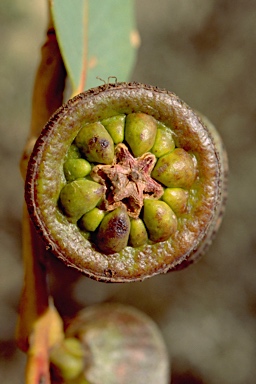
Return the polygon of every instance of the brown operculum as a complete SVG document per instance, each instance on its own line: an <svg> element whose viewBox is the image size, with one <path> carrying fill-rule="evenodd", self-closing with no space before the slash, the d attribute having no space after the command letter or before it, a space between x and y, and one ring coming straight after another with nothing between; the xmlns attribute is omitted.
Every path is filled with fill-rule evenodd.
<svg viewBox="0 0 256 384"><path fill-rule="evenodd" d="M102 208L108 211L114 210L114 209L123 204L125 205L129 216L133 218L138 218L142 209L144 197L145 198L159 199L163 193L163 187L150 176L156 162L156 158L153 154L148 152L137 158L133 157L126 146L122 142L115 147L115 157L113 163L110 165L97 165L92 169L91 176L93 180L100 183L105 186L105 195L102 204Z"/></svg>

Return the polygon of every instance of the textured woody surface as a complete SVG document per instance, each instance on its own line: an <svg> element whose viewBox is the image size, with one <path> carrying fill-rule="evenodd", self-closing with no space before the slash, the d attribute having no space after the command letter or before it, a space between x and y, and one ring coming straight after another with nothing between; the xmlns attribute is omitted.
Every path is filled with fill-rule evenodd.
<svg viewBox="0 0 256 384"><path fill-rule="evenodd" d="M193 0L189 1L161 0L139 0L137 4L138 15L142 44L132 79L171 89L190 105L210 118L219 129L228 151L231 171L229 179L229 199L224 222L207 256L194 266L183 271L127 286L106 285L85 279L80 279L74 289L68 289L62 284L54 283L56 293L61 292L70 305L70 296L74 291L79 306L110 300L132 304L143 310L156 320L164 333L172 359L173 384L188 382L200 384L240 384L255 382L256 309L255 206L251 198L255 196L256 170L255 106L255 33L256 13L255 2L250 0ZM0 79L2 94L6 94L1 104L1 178L4 182L1 188L1 247L0 294L1 305L0 328L0 377L4 383L21 384L24 370L24 355L16 349L13 337L22 276L22 268L20 256L20 228L23 186L18 168L18 162L27 136L32 87L46 20L45 1L13 0L2 0L0 4L0 26L3 43L0 65L2 75ZM57 303L64 313L68 313L61 296ZM74 276L69 274L64 278L69 288ZM69 312L78 308L71 305Z"/></svg>
<svg viewBox="0 0 256 384"><path fill-rule="evenodd" d="M94 88L75 97L57 111L45 126L34 148L29 162L25 186L25 196L31 219L46 243L47 248L60 258L68 265L76 268L95 280L119 282L143 280L159 273L165 273L174 268L188 258L201 244L212 224L222 202L223 185L220 181L222 172L218 153L210 134L194 111L174 94L165 90L133 82L131 83L114 83ZM172 130L177 148L159 158L150 176L168 187L175 186L190 190L187 212L179 216L179 224L168 228L174 214L167 204L162 202L170 211L159 209L154 213L145 206L145 224L149 231L150 242L139 248L126 247L130 228L125 231L127 239L115 248L106 244L118 238L113 231L108 231L104 222L105 231L101 231L101 224L97 236L101 241L91 241L84 238L77 226L71 225L59 209L58 202L59 197L67 215L78 219L82 216L85 202L78 197L84 195L76 185L80 183L91 183L102 189L92 174L93 182L88 180L78 180L65 185L64 177L62 168L65 156L73 140L80 146L85 141L87 159L91 161L91 149L90 142L105 141L104 128L100 123L93 123L122 113L126 114L125 136L129 136L128 143L139 146L132 136L136 129L145 131L150 128L150 134L146 133L145 138L150 137L151 145L144 150L148 151L154 145L154 137L151 141L151 127L152 119L156 130L155 119ZM138 174L141 179L143 171L148 178L144 192L152 192L156 196L157 190L150 187L149 167L143 162L144 149L135 160L131 157L121 161L112 167L129 162L134 172L138 169L132 162L144 163L139 167ZM101 196L98 192L90 198L86 197L86 204L93 199L95 207ZM120 151L125 153L125 147L117 144L117 158ZM101 149L99 162L104 164L104 151ZM101 165L101 172L110 165L108 160L105 165ZM73 203L71 191L77 196ZM92 136L94 131L98 130L96 136ZM107 246L102 247L102 239ZM149 121L145 121L145 115Z"/></svg>

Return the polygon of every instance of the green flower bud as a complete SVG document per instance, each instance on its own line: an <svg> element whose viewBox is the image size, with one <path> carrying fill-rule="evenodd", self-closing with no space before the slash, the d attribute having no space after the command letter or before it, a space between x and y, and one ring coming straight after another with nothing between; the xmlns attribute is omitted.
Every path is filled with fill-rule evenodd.
<svg viewBox="0 0 256 384"><path fill-rule="evenodd" d="M125 119L126 115L122 114L120 115L115 116L102 120L101 122L103 126L104 126L111 136L115 144L121 143L124 139L124 135Z"/></svg>
<svg viewBox="0 0 256 384"><path fill-rule="evenodd" d="M158 127L155 142L151 151L158 158L174 150L175 148L175 143L173 139L171 130L162 124L158 123Z"/></svg>
<svg viewBox="0 0 256 384"><path fill-rule="evenodd" d="M194 163L192 157L185 150L181 148L177 148L172 152L165 155L159 158L152 172L152 177L163 184L168 187L178 187L188 189L191 187L195 180L196 175L196 171Z"/></svg>
<svg viewBox="0 0 256 384"><path fill-rule="evenodd" d="M189 193L185 190L181 188L166 188L162 197L162 200L166 202L172 209L176 214L181 214L185 212L186 211Z"/></svg>
<svg viewBox="0 0 256 384"><path fill-rule="evenodd" d="M79 223L82 228L88 231L95 231L104 217L104 211L96 207L90 211L84 214Z"/></svg>
<svg viewBox="0 0 256 384"><path fill-rule="evenodd" d="M82 344L78 339L72 337L65 339L64 338L63 342L53 347L50 353L50 361L53 366L53 369L57 371L57 373L62 379L67 380L73 380L83 372L84 364L84 352Z"/></svg>
<svg viewBox="0 0 256 384"><path fill-rule="evenodd" d="M111 164L114 158L114 144L112 138L104 127L100 122L96 122L91 124L87 124L81 129L76 137L75 142L78 147L81 151L86 157L89 161L101 163L106 164Z"/></svg>
<svg viewBox="0 0 256 384"><path fill-rule="evenodd" d="M79 179L65 185L61 191L60 196L60 202L63 209L67 216L68 216L76 221L84 214L94 208L103 195L104 190L103 186L93 181L83 179Z"/></svg>
<svg viewBox="0 0 256 384"><path fill-rule="evenodd" d="M150 199L144 199L144 212L143 219L147 228L149 232L149 236L151 241L158 242L168 240L174 233L177 229L177 219L174 213L170 207L163 201L156 200Z"/></svg>
<svg viewBox="0 0 256 384"><path fill-rule="evenodd" d="M66 159L77 159L81 158L81 154L79 150L79 149L76 144L73 143L69 148L66 156Z"/></svg>
<svg viewBox="0 0 256 384"><path fill-rule="evenodd" d="M72 181L76 179L85 177L89 174L91 170L91 166L89 162L84 159L80 158L76 159L69 159L65 161L64 166L64 173L67 180L68 181Z"/></svg>
<svg viewBox="0 0 256 384"><path fill-rule="evenodd" d="M125 139L132 151L135 157L138 157L149 151L154 145L157 129L157 123L155 119L151 116L143 113L132 113L127 115L126 119L125 132Z"/></svg>
<svg viewBox="0 0 256 384"><path fill-rule="evenodd" d="M119 252L127 246L130 230L130 220L126 210L122 205L114 210L108 213L103 219L99 227L97 235L97 244L100 250L108 254L112 253Z"/></svg>
<svg viewBox="0 0 256 384"><path fill-rule="evenodd" d="M138 218L139 219L132 219L131 222L130 235L129 240L129 244L134 247L139 247L143 245L147 242L148 238L147 232L144 224L142 220Z"/></svg>

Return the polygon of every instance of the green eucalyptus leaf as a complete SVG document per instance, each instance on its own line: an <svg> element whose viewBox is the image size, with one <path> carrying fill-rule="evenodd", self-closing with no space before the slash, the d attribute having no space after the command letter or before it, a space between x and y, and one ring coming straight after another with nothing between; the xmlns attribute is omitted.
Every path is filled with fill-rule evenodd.
<svg viewBox="0 0 256 384"><path fill-rule="evenodd" d="M87 87L90 88L99 84L95 80L97 76L107 81L109 76L115 76L118 81L127 81L131 72L135 59L136 49L132 41L133 35L136 30L134 20L134 0L128 0L123 1L117 0L109 0L105 1L99 0L89 1L89 29L88 52L88 68Z"/></svg>
<svg viewBox="0 0 256 384"><path fill-rule="evenodd" d="M138 37L136 30L134 19L134 0L128 0L124 1L116 0L54 0L51 4L51 8L58 41L63 58L72 86L74 93L99 85L99 78L107 82L109 78L117 78L118 81L128 81L135 60Z"/></svg>
<svg viewBox="0 0 256 384"><path fill-rule="evenodd" d="M85 68L87 27L88 19L88 0L54 0L51 4L51 10L58 42L66 68L68 74L72 85L73 91L77 90L82 91L84 87L84 83L86 67Z"/></svg>

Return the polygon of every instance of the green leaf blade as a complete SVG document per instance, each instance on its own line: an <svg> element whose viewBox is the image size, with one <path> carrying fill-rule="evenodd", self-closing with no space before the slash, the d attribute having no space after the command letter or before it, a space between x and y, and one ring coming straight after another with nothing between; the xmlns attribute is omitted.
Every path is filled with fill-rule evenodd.
<svg viewBox="0 0 256 384"><path fill-rule="evenodd" d="M111 78L115 77L118 81L128 81L135 61L138 38L134 20L134 0L128 0L124 1L116 0L77 0L73 1L69 0L53 0L51 7L57 37L60 48L67 71L74 93L99 85L99 78L106 82Z"/></svg>
<svg viewBox="0 0 256 384"><path fill-rule="evenodd" d="M88 89L98 84L97 76L107 82L109 77L116 77L118 81L127 81L129 77L135 61L136 51L136 47L132 45L132 35L136 30L134 20L134 1L107 0L109 1L94 0L89 2L89 30L87 72L88 75L86 85Z"/></svg>
<svg viewBox="0 0 256 384"><path fill-rule="evenodd" d="M85 38L87 26L88 0L77 0L73 1L69 0L53 0L51 9L58 41L67 72L71 81L73 91L83 88L83 82L85 67L85 60L86 46Z"/></svg>

